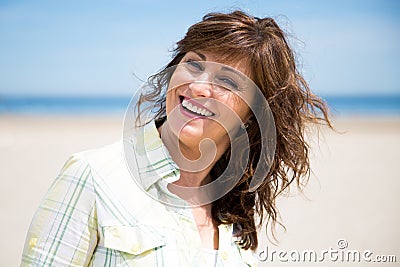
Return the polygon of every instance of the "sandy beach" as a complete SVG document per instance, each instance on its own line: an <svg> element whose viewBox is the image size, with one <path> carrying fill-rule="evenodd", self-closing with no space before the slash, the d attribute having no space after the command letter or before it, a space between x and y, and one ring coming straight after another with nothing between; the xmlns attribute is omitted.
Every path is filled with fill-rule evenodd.
<svg viewBox="0 0 400 267"><path fill-rule="evenodd" d="M281 266L285 257L278 258L278 252L314 250L321 255L324 250L335 249L341 252L348 249L362 251L368 250L372 252L372 261L378 255L395 255L400 263L400 209L400 175L397 169L400 157L400 117L349 117L335 119L335 126L338 132L323 130L319 142L313 137L311 161L313 172L304 195L299 194L293 189L290 197L282 197L278 202L283 221L287 230L284 234L278 227L277 236L280 242L277 246L273 245L263 237L260 241L259 251L266 250L260 257L260 266ZM0 196L1 224L0 233L2 237L0 241L0 266L19 266L25 237L32 217L43 196L70 154L76 152L109 144L121 138L123 118L119 116L34 116L0 115L0 175L2 183ZM361 265L339 260L335 261L327 259L320 263L324 266L334 264L336 266ZM296 266L315 266L314 262L304 262ZM273 258L265 255L276 250ZM367 266L381 266L381 263L371 263ZM393 262L384 266L396 266ZM343 249L338 247L347 244ZM293 262L286 256L289 263Z"/></svg>

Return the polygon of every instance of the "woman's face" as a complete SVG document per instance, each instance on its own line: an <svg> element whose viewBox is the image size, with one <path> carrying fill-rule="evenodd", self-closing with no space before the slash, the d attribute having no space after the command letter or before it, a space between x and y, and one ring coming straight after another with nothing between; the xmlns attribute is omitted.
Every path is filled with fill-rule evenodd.
<svg viewBox="0 0 400 267"><path fill-rule="evenodd" d="M187 146L198 146L202 139L209 138L214 141L216 145L225 143L229 145L229 139L228 132L234 134L239 128L240 122L245 123L248 121L251 115L250 109L246 102L250 104L252 100L252 94L249 89L249 79L243 73L248 74L249 70L248 66L243 62L239 62L235 64L219 64L216 56L208 52L194 51L186 54L176 68L171 78L166 98L166 110L168 122L174 131L178 136L180 143Z"/></svg>

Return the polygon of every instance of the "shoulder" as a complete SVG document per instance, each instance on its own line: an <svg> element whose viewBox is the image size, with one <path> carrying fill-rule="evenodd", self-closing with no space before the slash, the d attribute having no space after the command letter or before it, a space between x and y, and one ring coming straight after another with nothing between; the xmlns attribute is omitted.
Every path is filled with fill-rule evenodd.
<svg viewBox="0 0 400 267"><path fill-rule="evenodd" d="M130 163L128 168L126 156L124 149L124 143L122 139L117 142L94 149L79 152L71 155L63 167L62 172L71 165L75 165L82 170L87 170L90 174L95 186L109 187L109 189L124 188L128 187L131 190L135 190L136 186L134 177L136 176L137 168L135 164L136 160L130 159Z"/></svg>
<svg viewBox="0 0 400 267"><path fill-rule="evenodd" d="M106 166L120 162L124 160L123 151L123 141L117 141L117 142L97 148L76 153L72 154L69 160L76 161L86 162L88 164L93 168L98 168L102 169L105 163L109 163Z"/></svg>
<svg viewBox="0 0 400 267"><path fill-rule="evenodd" d="M138 169L136 165L136 159L127 158L125 151L129 146L123 147L128 144L121 140L115 143L98 148L73 154L66 164L67 166L71 162L80 162L76 165L82 165L81 169L87 169L90 173L90 177L96 197L96 207L98 211L98 220L100 225L123 225L132 224L133 221L140 221L141 223L150 225L157 221L157 217L149 216L147 210L158 211L160 215L165 208L159 203L149 196L139 184L138 179ZM148 221L147 217L152 217ZM134 153L128 153L134 155Z"/></svg>
<svg viewBox="0 0 400 267"><path fill-rule="evenodd" d="M48 200L61 202L65 199L75 198L85 204L89 209L94 201L96 192L96 187L99 183L99 180L111 176L109 169L121 169L120 167L116 168L115 166L123 164L123 158L118 151L121 150L118 148L120 142L96 149L79 152L71 155L66 161L48 190L44 201Z"/></svg>
<svg viewBox="0 0 400 267"><path fill-rule="evenodd" d="M131 176L128 169L125 158L124 154L123 141L121 140L112 144L106 145L101 147L72 154L68 159L60 172L64 172L74 164L75 168L80 168L81 170L86 169L90 172L93 179L109 180L119 176Z"/></svg>
<svg viewBox="0 0 400 267"><path fill-rule="evenodd" d="M56 181L62 179L69 181L71 183L85 183L87 187L91 187L98 200L106 197L110 199L117 199L126 196L132 197L138 195L142 195L138 186L134 179L135 175L133 169L135 165L131 164L129 169L124 154L123 141L121 140L112 144L103 146L98 148L75 153L70 156L62 168Z"/></svg>

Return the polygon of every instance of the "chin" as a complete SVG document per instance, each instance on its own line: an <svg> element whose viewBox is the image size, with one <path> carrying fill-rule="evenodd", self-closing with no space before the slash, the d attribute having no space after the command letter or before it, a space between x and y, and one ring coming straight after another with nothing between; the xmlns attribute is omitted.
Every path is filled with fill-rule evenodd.
<svg viewBox="0 0 400 267"><path fill-rule="evenodd" d="M202 128L190 125L185 125L181 130L179 133L179 137L178 137L181 142L188 143L198 143L205 138L207 138Z"/></svg>

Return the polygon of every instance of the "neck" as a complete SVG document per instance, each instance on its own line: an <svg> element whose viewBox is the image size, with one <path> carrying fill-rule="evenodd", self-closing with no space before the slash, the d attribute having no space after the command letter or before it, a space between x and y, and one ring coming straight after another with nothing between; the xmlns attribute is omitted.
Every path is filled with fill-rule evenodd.
<svg viewBox="0 0 400 267"><path fill-rule="evenodd" d="M164 144L167 148L173 160L176 162L180 169L180 179L173 183L174 185L185 187L198 187L211 182L211 178L209 175L210 171L229 146L229 142L220 142L217 144L205 143L207 142L202 143L186 145L179 141L177 137L172 132L168 125L168 121L165 121L163 125L158 128L159 133L163 132L162 138ZM201 153L198 147L202 147L202 151L207 151L207 153Z"/></svg>

